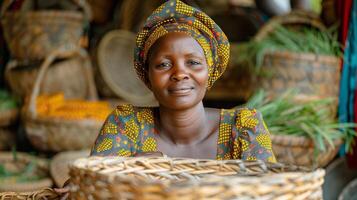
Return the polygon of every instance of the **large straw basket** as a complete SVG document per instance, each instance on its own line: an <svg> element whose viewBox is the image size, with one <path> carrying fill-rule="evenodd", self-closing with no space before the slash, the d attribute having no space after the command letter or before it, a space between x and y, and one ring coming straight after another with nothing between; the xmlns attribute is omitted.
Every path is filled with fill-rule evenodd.
<svg viewBox="0 0 357 200"><path fill-rule="evenodd" d="M49 94L61 91L63 92L66 98L84 98L88 96L87 85L88 81L93 81L92 69L90 65L90 60L88 55L83 50L83 55L79 55L75 54L67 59L56 61L56 58L53 58L49 68L46 73L43 81L40 87L42 92ZM7 65L5 72L5 77L8 84L14 94L21 97L25 97L30 95L37 75L40 70L41 63L27 65L23 64L16 60L12 60Z"/></svg>
<svg viewBox="0 0 357 200"><path fill-rule="evenodd" d="M36 169L34 175L40 175L44 178L34 181L26 182L17 182L11 179L5 179L1 181L0 188L0 192L5 192L9 191L14 192L29 192L45 188L52 186L52 180L48 177L49 171L48 162L45 160L37 157L22 153L17 152L17 160L14 160L13 153L9 152L0 152L0 163L5 166L8 170L12 169L16 171L17 167L25 166L34 160Z"/></svg>
<svg viewBox="0 0 357 200"><path fill-rule="evenodd" d="M117 97L121 98L134 105L141 106L151 106L158 105L153 94L137 76L134 70L133 60L135 43L135 34L131 32L123 30L115 30L107 33L101 40L97 50L97 60L99 71L105 85L101 87L106 87Z"/></svg>
<svg viewBox="0 0 357 200"><path fill-rule="evenodd" d="M16 59L23 60L39 60L43 59L54 50L61 46L67 48L71 48L74 46L78 46L80 38L82 35L84 26L90 17L90 9L86 2L87 1L73 0L75 2L82 8L83 12L64 10L19 11L9 11L8 8L13 2L13 0L6 0L3 4L1 12L1 19L5 37L11 53Z"/></svg>
<svg viewBox="0 0 357 200"><path fill-rule="evenodd" d="M127 158L119 157L92 157L78 160L71 166L70 174L71 176L71 199L100 199L153 200L174 200L203 199L207 200L220 199L322 199L322 193L321 186L324 180L324 170L309 171L299 167L267 163L256 161L226 160L226 161L157 157L148 158L148 157Z"/></svg>
<svg viewBox="0 0 357 200"><path fill-rule="evenodd" d="M276 135L272 134L271 137L274 153L276 157L279 162L302 166L311 167L309 168L323 167L327 165L336 155L342 143L342 140L333 140L334 147L326 143L326 147L327 147L326 151L318 151L312 139L302 136L280 135Z"/></svg>
<svg viewBox="0 0 357 200"><path fill-rule="evenodd" d="M79 158L88 157L90 154L90 150L82 150L78 151L71 151L61 152L55 155L52 159L50 165L50 172L53 179L57 187L62 187L66 181L70 178L69 173L69 164L73 162L77 159Z"/></svg>
<svg viewBox="0 0 357 200"><path fill-rule="evenodd" d="M277 96L292 88L298 89L299 93L299 100L305 101L311 99L330 98L334 100L330 106L331 112L331 116L335 117L338 103L340 72L340 59L334 56L322 55L310 53L297 53L286 51L276 51L267 53L264 58L262 69L270 75L261 77L261 86L268 92L270 96ZM276 17L269 21L259 32L255 37L255 41L260 41L270 33L277 25L281 25L298 29L299 28L309 26L323 31L327 30L321 22L320 22L318 17L312 14L303 12L293 12L290 14Z"/></svg>
<svg viewBox="0 0 357 200"><path fill-rule="evenodd" d="M45 188L45 189L38 190L30 192L0 192L0 199L3 200L57 200L60 198L59 196L53 189L49 188Z"/></svg>
<svg viewBox="0 0 357 200"><path fill-rule="evenodd" d="M23 110L22 117L24 122L27 135L32 145L39 150L48 151L55 151L76 150L90 148L94 142L103 122L88 119L86 120L67 120L56 118L42 118L37 115L36 106L36 100L40 92L40 86L43 80L44 75L48 68L51 61L57 54L61 54L61 56L69 56L73 55L73 52L65 51L55 51L42 65L34 84L28 105L25 106ZM89 99L92 100L98 99L94 82L90 81L88 83L89 88L88 89ZM84 50L75 50L74 53L80 53Z"/></svg>

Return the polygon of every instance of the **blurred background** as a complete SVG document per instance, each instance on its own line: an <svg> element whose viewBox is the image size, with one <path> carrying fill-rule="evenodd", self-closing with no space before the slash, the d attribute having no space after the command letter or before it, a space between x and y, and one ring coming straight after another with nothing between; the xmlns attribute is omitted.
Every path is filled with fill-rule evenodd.
<svg viewBox="0 0 357 200"><path fill-rule="evenodd" d="M136 76L133 67L133 52L136 34L146 19L165 0L1 0L0 47L0 192L13 191L33 191L43 188L60 187L68 178L68 163L76 158L89 155L89 151L107 115L118 105L128 103L138 106L158 106L154 96ZM204 101L205 107L230 108L240 106L252 106L261 111L272 135L274 153L280 162L311 167L325 167L326 173L324 188L324 199L353 199L352 191L357 189L357 161L355 139L357 102L356 98L357 38L357 2L352 0L183 0L184 2L205 12L223 29L231 42L231 55L229 65L225 73L206 94Z"/></svg>

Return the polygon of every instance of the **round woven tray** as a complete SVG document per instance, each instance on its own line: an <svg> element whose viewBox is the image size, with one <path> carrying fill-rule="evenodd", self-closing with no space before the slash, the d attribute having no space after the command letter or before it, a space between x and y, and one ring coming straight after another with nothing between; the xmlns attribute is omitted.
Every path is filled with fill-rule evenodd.
<svg viewBox="0 0 357 200"><path fill-rule="evenodd" d="M4 127L12 125L17 119L19 115L19 109L15 108L16 109L12 109L4 111L0 111L0 127Z"/></svg>
<svg viewBox="0 0 357 200"><path fill-rule="evenodd" d="M106 34L101 40L97 50L97 60L100 73L106 85L116 96L121 98L134 105L141 106L153 106L157 105L155 98L152 93L137 76L134 70L133 58L135 45L135 34L131 32L122 30L115 30Z"/></svg>
<svg viewBox="0 0 357 200"><path fill-rule="evenodd" d="M73 162L77 159L79 158L88 157L91 151L87 150L83 150L81 151L72 151L62 152L57 154L52 158L50 166L50 172L53 179L57 187L62 187L65 182L70 178L69 173L69 164Z"/></svg>
<svg viewBox="0 0 357 200"><path fill-rule="evenodd" d="M59 195L52 189L50 188L46 188L44 189L31 192L1 192L0 195L0 199L3 200L57 200L59 199Z"/></svg>
<svg viewBox="0 0 357 200"><path fill-rule="evenodd" d="M7 191L16 192L29 192L45 188L51 187L53 183L51 179L48 177L46 177L36 181L26 182L22 182L18 183L14 182L2 182L0 185L0 192L9 192ZM17 159L16 163L13 159L13 153L9 152L1 152L0 155L0 163L5 164L6 162L10 162L16 164L24 163L25 164L29 163L34 160L38 171L38 173L47 174L49 173L48 163L46 160L33 156L23 153L17 152Z"/></svg>
<svg viewBox="0 0 357 200"><path fill-rule="evenodd" d="M309 138L301 136L280 135L276 135L272 134L271 137L274 153L276 157L279 162L287 163L295 165L304 166L311 168L322 167L326 166L336 155L338 152L340 145L342 145L342 140L335 140L334 143L334 147L333 147L326 143L327 149L323 152L319 152L316 156L315 151L315 146L313 141Z"/></svg>
<svg viewBox="0 0 357 200"><path fill-rule="evenodd" d="M92 157L84 159L79 159L72 165L70 173L71 177L71 197L74 199L151 199L155 200L172 199L285 199L322 199L322 194L321 185L323 184L324 170L309 171L304 168L279 164L274 164L257 161L225 160L227 161L170 158L164 157L155 157L151 158L143 157L134 158L112 157Z"/></svg>

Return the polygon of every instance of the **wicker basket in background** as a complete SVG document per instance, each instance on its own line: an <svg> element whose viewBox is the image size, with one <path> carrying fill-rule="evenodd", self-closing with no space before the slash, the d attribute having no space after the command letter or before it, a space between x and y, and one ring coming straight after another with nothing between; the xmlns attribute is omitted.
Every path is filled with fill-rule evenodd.
<svg viewBox="0 0 357 200"><path fill-rule="evenodd" d="M14 1L12 0L7 0L2 4L1 13L1 20L4 32L4 35L10 51L14 58L20 60L40 60L45 58L53 51L57 49L61 46L68 49L79 46L79 41L82 35L84 26L88 21L91 15L89 6L87 5L86 1L76 0L72 0L82 8L83 12L67 10L51 10L29 11L9 11L8 9Z"/></svg>
<svg viewBox="0 0 357 200"><path fill-rule="evenodd" d="M43 189L30 192L0 192L0 199L3 200L56 200L60 199L60 197L53 189L49 188L45 188Z"/></svg>
<svg viewBox="0 0 357 200"><path fill-rule="evenodd" d="M131 104L138 106L154 106L158 104L153 94L138 77L135 72L133 61L134 61L133 54L135 46L135 34L129 31L121 30L114 30L107 33L101 40L97 49L97 58L96 58L99 71L98 75L101 80L96 82L103 85L98 85L99 90L108 91L111 93L109 97L118 97L126 101Z"/></svg>
<svg viewBox="0 0 357 200"><path fill-rule="evenodd" d="M292 164L300 166L305 166L311 168L324 167L338 154L339 148L342 144L342 140L334 140L334 147L326 143L326 147L327 147L326 151L319 151L314 144L313 139L301 136L281 135L275 135L271 135L271 136L274 153L276 158L279 162Z"/></svg>
<svg viewBox="0 0 357 200"><path fill-rule="evenodd" d="M90 154L90 150L81 150L79 151L69 151L61 152L55 155L52 159L50 165L50 172L53 179L57 187L63 187L64 183L70 178L69 173L69 165L77 159L79 158L88 157Z"/></svg>
<svg viewBox="0 0 357 200"><path fill-rule="evenodd" d="M16 167L20 165L26 165L30 163L30 162L34 162L36 168L35 175L40 175L44 177L40 179L28 182L17 182L11 179L7 179L1 180L0 189L1 192L9 192L7 191L16 192L29 192L45 188L51 187L53 183L49 176L49 165L47 160L26 154L27 153L22 153L16 152L16 160L14 160L14 156L12 152L0 152L0 161L4 166L6 168L10 168L16 171Z"/></svg>
<svg viewBox="0 0 357 200"><path fill-rule="evenodd" d="M178 200L191 199L267 199L322 199L322 191L321 186L324 180L324 170L309 171L304 168L293 166L289 166L278 163L274 164L257 161L225 160L226 161L190 159L179 158L155 157L151 158L143 157L132 158L114 157L91 157L77 160L71 167L70 176L71 174L71 195L72 199L133 199L159 200L174 199Z"/></svg>
<svg viewBox="0 0 357 200"><path fill-rule="evenodd" d="M83 50L83 55L74 55L68 59L62 60L56 62L56 58L52 59L50 66L46 73L43 81L40 87L42 92L48 94L59 92L63 92L66 98L83 98L88 97L87 84L93 76L89 57ZM30 95L32 90L41 65L40 63L27 65L25 64L21 65L19 61L13 60L7 63L5 74L5 78L13 94L23 98Z"/></svg>
<svg viewBox="0 0 357 200"><path fill-rule="evenodd" d="M269 93L269 95L273 97L281 94L292 88L298 89L299 93L297 101L304 101L312 99L330 98L334 100L330 107L331 113L331 117L335 117L338 104L340 72L340 58L334 56L314 54L315 53L298 53L287 51L276 51L267 53L264 57L262 68L269 75L261 77L260 80L262 88ZM264 38L279 25L296 28L297 29L303 27L311 27L322 31L326 31L326 28L320 20L319 17L311 13L302 11L296 11L286 15L274 17L262 27L254 38L256 41L260 41Z"/></svg>
<svg viewBox="0 0 357 200"><path fill-rule="evenodd" d="M23 108L22 116L25 126L26 133L33 146L39 150L46 151L52 151L59 152L57 151L76 150L90 148L94 143L95 139L98 134L103 122L91 119L79 120L73 120L54 118L42 118L37 115L36 106L36 100L40 92L40 86L44 78L44 76L52 60L59 54L64 57L68 57L73 56L73 54L83 55L83 50L77 50L70 51L54 51L42 65L37 77L28 103ZM87 80L91 80L87 83L88 87L89 100L97 100L97 95L95 85L93 79L89 77Z"/></svg>
<svg viewBox="0 0 357 200"><path fill-rule="evenodd" d="M270 97L276 97L293 88L298 89L298 94L292 99L297 103L304 103L315 100L329 98L333 100L328 106L330 118L335 119L337 110L339 91L340 69L340 58L333 56L321 55L310 53L298 53L287 51L277 51L265 53L262 69L269 75L260 77L260 84ZM279 162L288 163L312 167L321 167L327 165L334 157L337 153L342 141L338 140L334 141L335 147L328 146L326 152L318 152L317 148L315 149L313 141L307 137L300 137L288 135L272 135L273 148ZM277 24L297 29L303 27L311 27L322 31L326 31L326 29L318 17L311 13L300 11L296 11L289 14L273 18L263 27L255 37L255 41L260 41L276 28Z"/></svg>

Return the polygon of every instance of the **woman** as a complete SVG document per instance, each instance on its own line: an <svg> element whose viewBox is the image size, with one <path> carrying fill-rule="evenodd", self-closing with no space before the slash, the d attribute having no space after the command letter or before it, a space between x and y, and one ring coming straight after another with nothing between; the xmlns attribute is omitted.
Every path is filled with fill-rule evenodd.
<svg viewBox="0 0 357 200"><path fill-rule="evenodd" d="M255 110L247 108L226 110L222 109L204 108L202 103L205 93L222 74L227 66L229 55L229 41L217 24L204 13L177 0L169 0L155 10L147 20L137 38L134 63L137 74L151 90L159 103L159 108L145 108L128 105L118 106L107 118L91 152L91 156L138 156L160 152L172 157L204 158L213 159L233 159L254 160L258 159L270 162L276 162L272 151L269 133L263 121L261 114Z"/></svg>

